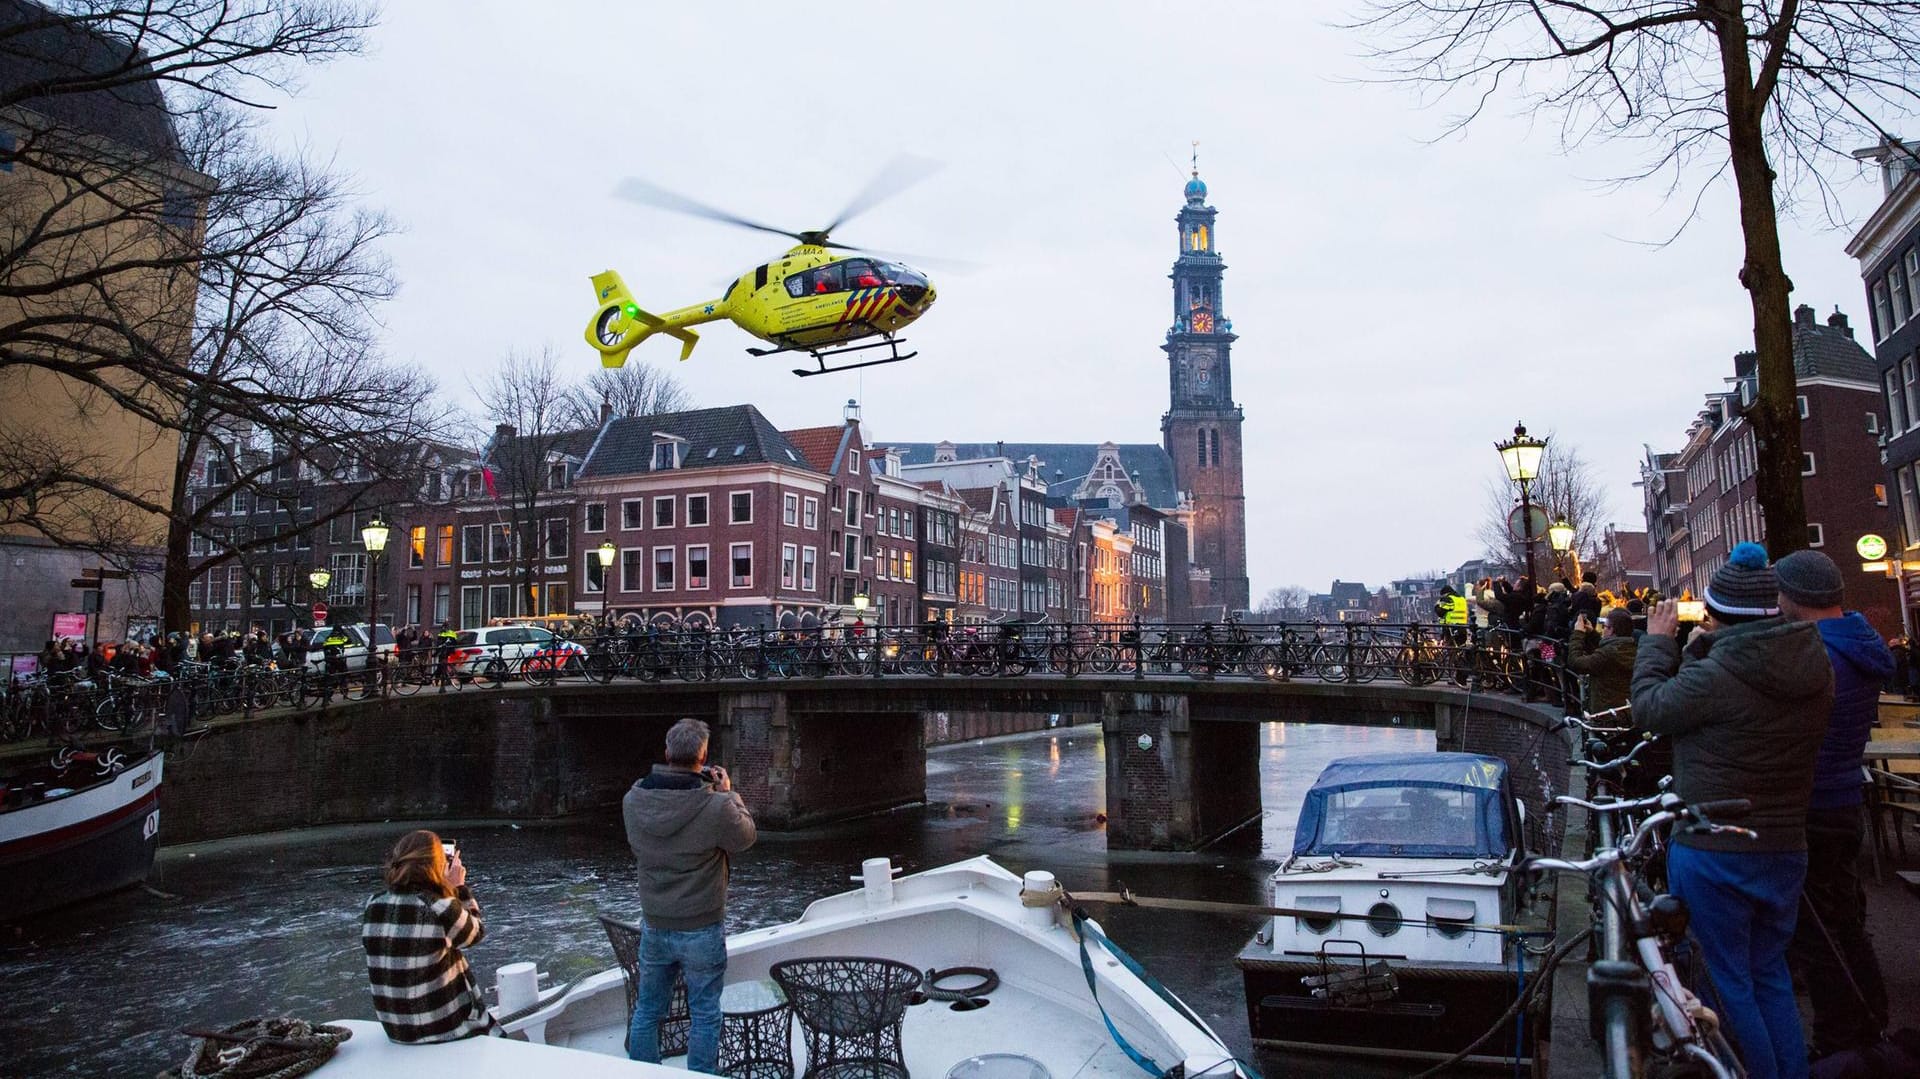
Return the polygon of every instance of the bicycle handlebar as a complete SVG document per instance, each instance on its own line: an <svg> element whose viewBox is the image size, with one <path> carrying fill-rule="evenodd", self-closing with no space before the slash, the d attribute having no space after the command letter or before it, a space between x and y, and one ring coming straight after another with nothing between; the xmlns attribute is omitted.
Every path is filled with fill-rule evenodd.
<svg viewBox="0 0 1920 1079"><path fill-rule="evenodd" d="M1628 857L1638 856L1660 829L1681 821L1687 822L1685 831L1696 834L1726 834L1757 838L1757 834L1750 829L1715 822L1710 815L1739 818L1752 807L1749 799L1717 800L1689 806L1676 795L1669 792L1641 799L1596 803L1569 796L1555 798L1557 804L1578 805L1593 811L1611 812L1659 806L1659 811L1648 816L1625 841L1613 847L1600 849L1592 858L1579 861L1549 858L1530 858L1521 865L1522 870L1591 873Z"/></svg>

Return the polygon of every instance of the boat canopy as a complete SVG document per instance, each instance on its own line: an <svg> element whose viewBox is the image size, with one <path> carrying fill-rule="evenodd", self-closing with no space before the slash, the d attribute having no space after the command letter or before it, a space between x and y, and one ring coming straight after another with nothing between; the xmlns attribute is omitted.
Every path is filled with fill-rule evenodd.
<svg viewBox="0 0 1920 1079"><path fill-rule="evenodd" d="M1295 834L1293 854L1504 858L1514 846L1518 833L1505 763L1497 758L1473 754L1436 752L1413 754L1379 754L1336 759L1327 765L1305 796Z"/></svg>

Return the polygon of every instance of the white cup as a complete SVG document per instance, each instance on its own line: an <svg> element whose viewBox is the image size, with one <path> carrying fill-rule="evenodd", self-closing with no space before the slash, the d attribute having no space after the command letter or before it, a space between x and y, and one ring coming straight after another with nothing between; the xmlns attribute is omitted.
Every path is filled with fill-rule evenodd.
<svg viewBox="0 0 1920 1079"><path fill-rule="evenodd" d="M538 999L538 978L535 962L515 962L498 967L496 973L496 982L499 1004L502 1014L510 1014L533 1005Z"/></svg>

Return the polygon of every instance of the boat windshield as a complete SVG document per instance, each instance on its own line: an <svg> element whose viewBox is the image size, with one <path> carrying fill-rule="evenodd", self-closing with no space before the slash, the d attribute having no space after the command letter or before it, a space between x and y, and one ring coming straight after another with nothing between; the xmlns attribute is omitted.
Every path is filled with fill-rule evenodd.
<svg viewBox="0 0 1920 1079"><path fill-rule="evenodd" d="M1357 846L1376 847L1471 849L1477 846L1477 797L1471 789L1420 786L1399 786L1332 791L1325 804L1317 845L1351 850Z"/></svg>

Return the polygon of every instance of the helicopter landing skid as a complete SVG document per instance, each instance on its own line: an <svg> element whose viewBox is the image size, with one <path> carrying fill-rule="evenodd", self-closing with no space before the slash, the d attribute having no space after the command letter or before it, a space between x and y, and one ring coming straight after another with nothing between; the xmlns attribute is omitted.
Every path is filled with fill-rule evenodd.
<svg viewBox="0 0 1920 1079"><path fill-rule="evenodd" d="M899 349L900 342L889 334L883 340L824 351L811 349L805 349L816 363L816 369L794 368L793 373L800 377L811 377L824 374L835 373L900 362L917 356L917 352L901 353ZM888 348L891 354L886 357L830 366L828 362L831 358L878 348ZM756 356L765 356L787 351L802 351L794 348L751 349L747 352Z"/></svg>

